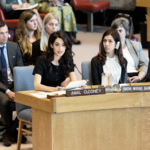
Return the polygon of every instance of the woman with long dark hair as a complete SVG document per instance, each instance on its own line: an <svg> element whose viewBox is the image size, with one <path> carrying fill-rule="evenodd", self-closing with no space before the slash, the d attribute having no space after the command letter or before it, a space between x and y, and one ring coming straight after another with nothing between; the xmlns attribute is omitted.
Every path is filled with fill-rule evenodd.
<svg viewBox="0 0 150 150"><path fill-rule="evenodd" d="M75 81L77 80L74 72L73 57L74 53L72 51L72 44L67 34L62 31L58 31L53 33L52 33L50 37L49 36L48 47L46 53L38 58L35 64L34 75L35 75L34 86L35 90L46 91L47 91L51 92L60 90L67 86L70 81Z"/></svg>
<svg viewBox="0 0 150 150"><path fill-rule="evenodd" d="M91 60L91 68L93 85L100 85L102 82L101 77L103 72L104 73L111 73L113 77L117 78L117 82L126 83L127 81L127 76L125 70L125 68L127 64L127 62L123 56L122 52L122 48L121 41L120 37L117 31L112 29L109 29L104 33L102 38L101 43L100 49L101 53L100 53Z"/></svg>

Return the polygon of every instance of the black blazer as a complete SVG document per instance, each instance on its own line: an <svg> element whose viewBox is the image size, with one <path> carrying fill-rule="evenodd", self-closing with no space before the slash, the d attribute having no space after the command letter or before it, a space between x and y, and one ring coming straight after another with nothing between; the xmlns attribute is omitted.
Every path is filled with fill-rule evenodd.
<svg viewBox="0 0 150 150"><path fill-rule="evenodd" d="M13 77L13 68L16 66L23 66L23 64L21 52L19 47L17 43L12 42L8 41L6 45L7 51L8 60L10 68L12 75ZM4 92L5 94L5 92L8 88L1 82L2 81L1 70L1 61L0 59L0 91Z"/></svg>
<svg viewBox="0 0 150 150"><path fill-rule="evenodd" d="M103 72L103 67L102 63L99 62L98 57L99 56L94 56L96 57L92 58L91 63L91 69L92 77L93 85L101 85L101 75ZM122 66L121 78L120 79L122 83L127 83L127 75L125 70L126 67L127 69L127 62L125 59L125 68L123 67Z"/></svg>
<svg viewBox="0 0 150 150"><path fill-rule="evenodd" d="M32 43L32 57L33 65L35 65L35 63L38 57L44 54L46 52L42 51L41 52L40 45L40 39Z"/></svg>

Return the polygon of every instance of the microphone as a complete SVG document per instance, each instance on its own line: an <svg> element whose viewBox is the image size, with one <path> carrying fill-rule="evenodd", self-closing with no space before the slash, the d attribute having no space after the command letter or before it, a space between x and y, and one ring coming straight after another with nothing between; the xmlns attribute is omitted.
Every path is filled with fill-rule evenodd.
<svg viewBox="0 0 150 150"><path fill-rule="evenodd" d="M127 77L128 79L129 77L124 63L123 66L125 70ZM129 79L129 83L131 87L131 83Z"/></svg>
<svg viewBox="0 0 150 150"><path fill-rule="evenodd" d="M75 63L74 66L83 78L88 82L87 80L79 70L77 66L76 65ZM89 81L91 89L93 89L91 83Z"/></svg>

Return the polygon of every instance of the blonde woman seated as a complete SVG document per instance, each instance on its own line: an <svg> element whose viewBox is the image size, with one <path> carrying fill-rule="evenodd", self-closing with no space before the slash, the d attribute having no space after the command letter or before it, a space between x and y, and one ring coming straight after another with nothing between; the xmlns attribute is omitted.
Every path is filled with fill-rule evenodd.
<svg viewBox="0 0 150 150"><path fill-rule="evenodd" d="M57 17L54 13L48 13L44 18L43 22L41 35L41 39L38 40L32 43L32 56L33 64L35 64L36 60L39 56L43 55L46 50L47 50L48 44L48 40L50 36L53 32L55 32L59 30L59 21Z"/></svg>
<svg viewBox="0 0 150 150"><path fill-rule="evenodd" d="M111 73L113 77L115 77L116 78L118 83L127 83L127 77L125 69L127 65L127 62L125 58L123 57L122 50L121 40L119 35L117 31L112 29L111 29L109 30L108 30L104 33L101 41L101 45L100 49L101 53L100 53L91 60L91 69L93 85L101 85L102 81L102 73Z"/></svg>
<svg viewBox="0 0 150 150"><path fill-rule="evenodd" d="M23 62L25 66L32 65L33 65L32 58L31 60L32 56L32 43L39 39L40 39L40 33L37 27L37 15L32 11L24 11L21 15L19 21L18 27L16 31L16 33L13 39L13 43L14 42L18 43L22 53Z"/></svg>
<svg viewBox="0 0 150 150"><path fill-rule="evenodd" d="M38 58L36 62L33 74L35 75L34 82L34 86L35 90L46 91L51 92L60 90L67 86L70 81L77 81L74 71L73 59L72 44L67 34L61 31L57 31L57 32L52 33L49 39L48 43L48 47L46 53Z"/></svg>
<svg viewBox="0 0 150 150"><path fill-rule="evenodd" d="M36 9L41 13L48 13L52 12L56 14L58 16L59 20L59 25L60 29L61 29L67 33L68 33L70 39L73 44L81 44L81 42L74 37L76 37L77 29L75 16L71 6L70 5L64 6L64 3L60 0L30 0L28 1L32 4L34 4L38 3L38 7Z"/></svg>
<svg viewBox="0 0 150 150"><path fill-rule="evenodd" d="M131 40L126 38L129 34L129 24L127 20L125 19L119 18L117 19L116 19L112 22L111 27L112 29L116 29L118 32L120 36L122 44L123 55L126 59L128 63L127 67L127 71L129 78L130 82L138 82L140 81L146 76L148 68L148 62L142 50L142 48L141 43L134 41Z"/></svg>

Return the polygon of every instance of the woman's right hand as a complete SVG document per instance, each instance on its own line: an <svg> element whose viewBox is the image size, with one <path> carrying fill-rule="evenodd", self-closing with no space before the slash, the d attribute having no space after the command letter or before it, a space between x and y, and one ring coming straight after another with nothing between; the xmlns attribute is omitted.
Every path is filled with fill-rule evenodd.
<svg viewBox="0 0 150 150"><path fill-rule="evenodd" d="M57 91L61 91L64 90L65 87L62 87L59 86L55 87L56 92Z"/></svg>

